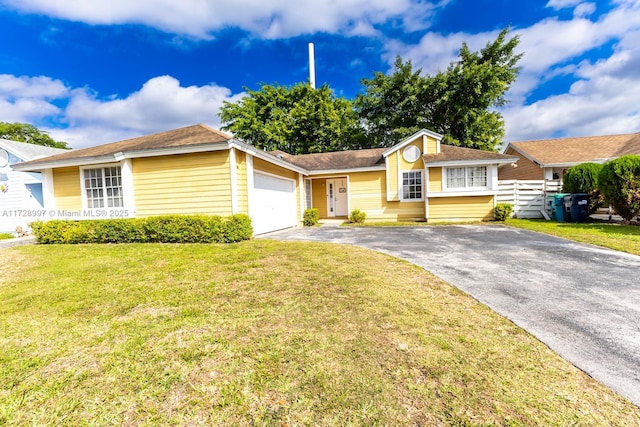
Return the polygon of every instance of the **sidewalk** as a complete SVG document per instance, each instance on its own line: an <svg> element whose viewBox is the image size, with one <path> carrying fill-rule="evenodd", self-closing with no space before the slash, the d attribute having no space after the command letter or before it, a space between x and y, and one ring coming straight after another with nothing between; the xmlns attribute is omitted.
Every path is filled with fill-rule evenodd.
<svg viewBox="0 0 640 427"><path fill-rule="evenodd" d="M0 248L7 248L31 244L35 244L35 236L27 236L25 237L16 238L10 239L0 240Z"/></svg>

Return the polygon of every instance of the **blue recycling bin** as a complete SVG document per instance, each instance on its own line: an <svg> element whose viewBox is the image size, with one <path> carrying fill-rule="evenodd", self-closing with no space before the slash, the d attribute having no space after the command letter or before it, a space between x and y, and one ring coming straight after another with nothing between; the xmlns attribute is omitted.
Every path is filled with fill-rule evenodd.
<svg viewBox="0 0 640 427"><path fill-rule="evenodd" d="M564 204L564 200L565 194L556 194L553 199L552 212L552 219L556 221L566 221L565 209Z"/></svg>
<svg viewBox="0 0 640 427"><path fill-rule="evenodd" d="M571 222L586 222L589 217L589 194L583 193L577 193L573 194L572 193L570 210L571 214Z"/></svg>

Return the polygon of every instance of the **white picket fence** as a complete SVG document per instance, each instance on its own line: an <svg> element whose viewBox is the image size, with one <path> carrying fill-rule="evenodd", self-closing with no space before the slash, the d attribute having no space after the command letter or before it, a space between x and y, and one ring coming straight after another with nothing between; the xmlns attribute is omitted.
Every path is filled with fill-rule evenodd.
<svg viewBox="0 0 640 427"><path fill-rule="evenodd" d="M543 218L542 211L546 211L550 216L550 207L553 200L553 196L561 191L562 186L560 181L534 180L502 180L497 182L499 191L496 200L497 203L508 203L512 205L514 210L513 216L517 218Z"/></svg>

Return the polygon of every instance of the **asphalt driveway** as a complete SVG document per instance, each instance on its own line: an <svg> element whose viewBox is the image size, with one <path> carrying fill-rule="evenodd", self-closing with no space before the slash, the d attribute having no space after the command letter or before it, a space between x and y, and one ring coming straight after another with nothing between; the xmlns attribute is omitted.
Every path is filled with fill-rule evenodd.
<svg viewBox="0 0 640 427"><path fill-rule="evenodd" d="M283 240L308 240L357 245L402 258L422 267L464 291L534 335L563 357L640 407L640 257L528 231L496 225L459 225L459 226L359 228L353 227L329 227L297 228L274 233L262 237Z"/></svg>

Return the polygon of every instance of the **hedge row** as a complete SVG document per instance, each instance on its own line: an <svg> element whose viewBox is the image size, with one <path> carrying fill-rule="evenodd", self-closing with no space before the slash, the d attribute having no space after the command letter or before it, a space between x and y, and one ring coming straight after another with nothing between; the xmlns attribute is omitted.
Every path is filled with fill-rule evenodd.
<svg viewBox="0 0 640 427"><path fill-rule="evenodd" d="M200 215L186 216L174 215L143 218L87 220L83 221L55 220L44 222L38 221L31 224L32 232L38 243L49 244L106 243L133 243L148 242L171 243L224 243L237 242L250 239L253 233L250 217L241 213L226 218Z"/></svg>

